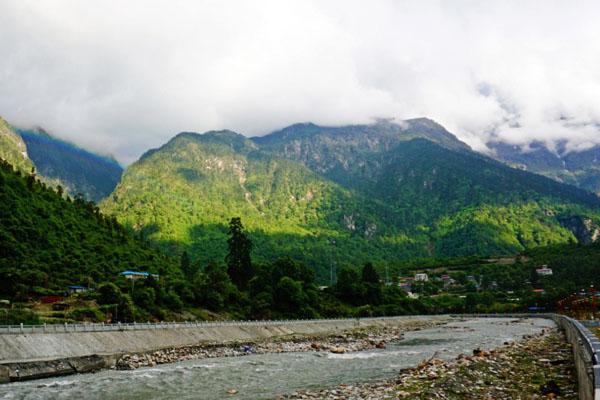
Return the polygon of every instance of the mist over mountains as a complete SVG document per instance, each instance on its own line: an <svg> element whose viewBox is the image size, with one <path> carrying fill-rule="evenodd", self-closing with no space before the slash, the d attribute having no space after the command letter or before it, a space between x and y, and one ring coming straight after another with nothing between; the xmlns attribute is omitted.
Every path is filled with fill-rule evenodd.
<svg viewBox="0 0 600 400"><path fill-rule="evenodd" d="M526 146L520 146L512 145L501 142L492 142L488 144L492 151L491 156L511 166L547 176L559 181L571 184L596 193L600 193L600 146L593 146L587 149L578 151L574 150L567 150L565 141L560 141L552 148L543 142L535 141Z"/></svg>

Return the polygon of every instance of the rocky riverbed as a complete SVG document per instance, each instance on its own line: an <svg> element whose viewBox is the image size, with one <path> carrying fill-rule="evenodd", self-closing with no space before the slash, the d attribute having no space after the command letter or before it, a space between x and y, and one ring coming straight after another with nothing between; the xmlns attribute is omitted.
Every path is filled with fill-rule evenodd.
<svg viewBox="0 0 600 400"><path fill-rule="evenodd" d="M402 371L399 376L393 379L357 385L342 385L334 388L310 391L300 391L284 396L276 397L280 399L542 399L546 398L577 399L577 380L571 350L562 333L555 329L548 329L537 335L524 337L523 341L507 343L503 347L488 352L476 348L470 355L460 355L455 361L447 362L433 357L420 363L417 367Z"/></svg>
<svg viewBox="0 0 600 400"><path fill-rule="evenodd" d="M385 348L388 343L402 340L403 332L428 328L441 324L442 320L429 321L425 320L402 322L394 325L380 326L376 325L351 329L335 334L313 335L295 335L262 341L244 342L237 342L226 344L214 344L208 343L200 345L175 348L168 348L146 353L131 353L122 355L116 363L116 369L125 370L130 370L142 367L150 367L160 364L170 363L187 360L223 357L236 357L254 354L300 352L328 352L337 354L361 351L378 348Z"/></svg>

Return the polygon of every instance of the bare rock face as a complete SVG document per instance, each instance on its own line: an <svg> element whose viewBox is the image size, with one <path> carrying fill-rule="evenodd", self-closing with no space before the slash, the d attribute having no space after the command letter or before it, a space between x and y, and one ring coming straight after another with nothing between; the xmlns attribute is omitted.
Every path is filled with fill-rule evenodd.
<svg viewBox="0 0 600 400"><path fill-rule="evenodd" d="M568 217L562 218L560 220L561 225L570 230L581 244L586 244L595 243L600 237L600 227L592 219L581 216L572 216Z"/></svg>

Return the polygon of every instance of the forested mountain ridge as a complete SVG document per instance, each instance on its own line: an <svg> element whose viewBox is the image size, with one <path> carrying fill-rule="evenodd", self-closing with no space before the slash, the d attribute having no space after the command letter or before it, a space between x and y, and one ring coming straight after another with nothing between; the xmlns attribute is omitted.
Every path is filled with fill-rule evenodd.
<svg viewBox="0 0 600 400"><path fill-rule="evenodd" d="M176 252L181 250L181 244L187 244L194 255L204 261L223 259L225 248L225 223L233 216L241 215L247 228L253 231L259 260L267 261L277 256L288 255L303 259L309 250L319 248L322 256L332 260L333 243L340 234L358 242L352 253L368 252L361 240L351 238L347 226L365 226L369 223L385 226L384 221L376 211L387 206L356 194L320 176L299 163L277 158L259 150L254 143L241 135L224 130L203 135L189 133L179 134L159 150L150 151L125 171L122 180L111 197L104 201L101 206L105 212L120 216L121 221ZM391 232L396 236L396 228L392 225Z"/></svg>
<svg viewBox="0 0 600 400"><path fill-rule="evenodd" d="M331 128L308 124L297 124L261 138L248 138L230 131L179 134L161 148L149 151L126 170L114 193L100 205L103 209L175 254L186 248L199 262L222 259L224 252L225 223L233 216L241 216L256 245L257 260L269 260L281 255L289 255L316 267L321 281L328 275L329 267L338 263L356 265L366 261L387 262L418 256L449 256L502 254L554 243L576 242L580 232L564 222L579 218L597 222L600 200L593 194L531 173L517 170L475 152L433 121L418 118L397 124L382 120L374 124Z"/></svg>
<svg viewBox="0 0 600 400"><path fill-rule="evenodd" d="M122 173L122 168L117 161L110 157L102 156L50 135L41 128L29 129L14 128L0 117L0 158L5 160L15 167L23 172L28 173L35 167L37 176L49 185L55 187L60 185L66 192L74 196L81 194L86 199L98 202L103 198L110 194L118 182Z"/></svg>
<svg viewBox="0 0 600 400"><path fill-rule="evenodd" d="M122 168L117 161L110 157L103 156L86 150L71 143L59 139L49 134L41 128L35 129L16 129L17 133L22 137L27 146L27 150L30 158L36 166L37 172L45 178L58 181L68 193L74 195L81 194L87 199L98 202L110 194L118 182L122 173Z"/></svg>
<svg viewBox="0 0 600 400"><path fill-rule="evenodd" d="M374 172L381 167L381 155L396 148L401 144L416 139L426 139L445 148L459 151L471 149L436 122L425 118L421 118L395 123L385 120L380 120L373 124L336 127L323 127L311 123L295 124L265 136L250 138L264 150L280 157L300 162L313 170L345 185L351 185L355 182L353 175L357 175L362 180L371 178L370 172Z"/></svg>

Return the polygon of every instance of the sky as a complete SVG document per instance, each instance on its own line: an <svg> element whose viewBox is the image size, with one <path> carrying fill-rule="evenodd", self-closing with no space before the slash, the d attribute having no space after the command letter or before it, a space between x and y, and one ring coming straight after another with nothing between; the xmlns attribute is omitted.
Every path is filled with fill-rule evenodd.
<svg viewBox="0 0 600 400"><path fill-rule="evenodd" d="M70 0L0 0L0 116L21 127L40 126L56 135L96 151L113 154L126 165L150 148L159 147L178 132L231 129L249 136L262 135L299 121L330 125L371 122L376 118L431 117L477 150L486 151L489 140L499 140L524 146L536 139L551 144L565 139L571 152L600 144L600 1L507 1L298 0L249 1L115 0L90 1Z"/></svg>

